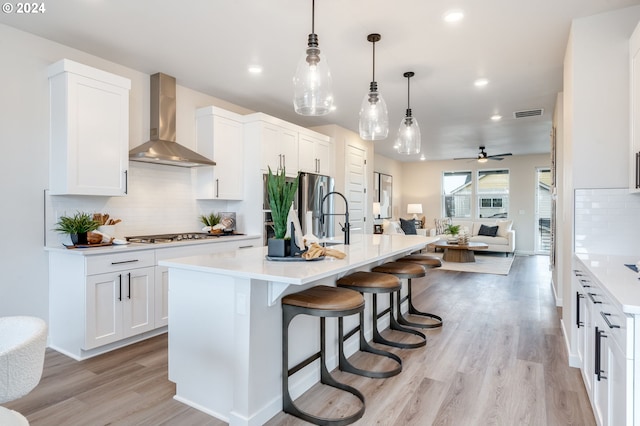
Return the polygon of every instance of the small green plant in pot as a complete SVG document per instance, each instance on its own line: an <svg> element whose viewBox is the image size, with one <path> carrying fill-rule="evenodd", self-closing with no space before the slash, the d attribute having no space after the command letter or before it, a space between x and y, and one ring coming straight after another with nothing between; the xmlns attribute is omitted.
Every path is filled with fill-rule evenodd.
<svg viewBox="0 0 640 426"><path fill-rule="evenodd" d="M200 217L200 221L206 226L210 228L209 231L211 233L221 233L223 229L214 229L215 226L219 224L221 220L221 216L215 213L211 213L207 215L201 215Z"/></svg>
<svg viewBox="0 0 640 426"><path fill-rule="evenodd" d="M88 232L96 230L100 224L99 222L93 219L93 215L83 212L78 211L72 216L61 216L56 224L56 228L54 230L57 232L69 234L72 242L74 245L81 244L88 244L87 236Z"/></svg>
<svg viewBox="0 0 640 426"><path fill-rule="evenodd" d="M459 234L460 230L460 225L456 225L450 224L446 226L445 230L445 234L451 236L446 240L450 243L457 243L458 239L457 235Z"/></svg>
<svg viewBox="0 0 640 426"><path fill-rule="evenodd" d="M286 249L290 245L286 245L284 240L287 230L287 221L289 212L298 187L298 178L291 182L286 181L285 169L283 168L280 173L273 174L269 167L267 179L267 187L269 204L273 221L274 237L268 240L268 250L269 256L275 256L280 257L289 255ZM282 247L281 250L276 247Z"/></svg>

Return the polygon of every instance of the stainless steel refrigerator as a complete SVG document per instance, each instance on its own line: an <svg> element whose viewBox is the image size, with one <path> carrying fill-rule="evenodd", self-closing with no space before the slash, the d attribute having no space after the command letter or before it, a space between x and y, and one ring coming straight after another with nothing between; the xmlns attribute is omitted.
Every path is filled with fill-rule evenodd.
<svg viewBox="0 0 640 426"><path fill-rule="evenodd" d="M322 201L325 195L334 190L334 179L328 176L302 172L299 176L298 199L298 213L303 235L311 233L320 238L327 238L334 237L335 228L334 223L334 216L330 215L325 215L322 222L322 212L330 214L334 213L334 197L328 197L322 206Z"/></svg>

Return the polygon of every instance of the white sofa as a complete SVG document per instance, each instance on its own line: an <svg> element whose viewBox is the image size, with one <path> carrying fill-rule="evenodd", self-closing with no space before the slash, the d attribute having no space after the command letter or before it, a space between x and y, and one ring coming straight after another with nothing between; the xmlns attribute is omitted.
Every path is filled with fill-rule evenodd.
<svg viewBox="0 0 640 426"><path fill-rule="evenodd" d="M487 251L495 252L514 253L515 249L515 230L512 229L512 220L489 220L467 221L454 219L450 222L454 225L460 225L460 231L463 231L470 235L470 241L475 242L481 242L488 245ZM494 237L482 235L478 235L481 225L493 227L498 225L497 235ZM438 234L435 227L429 229L429 236L434 237L439 237L439 239L446 239L451 236L444 234Z"/></svg>

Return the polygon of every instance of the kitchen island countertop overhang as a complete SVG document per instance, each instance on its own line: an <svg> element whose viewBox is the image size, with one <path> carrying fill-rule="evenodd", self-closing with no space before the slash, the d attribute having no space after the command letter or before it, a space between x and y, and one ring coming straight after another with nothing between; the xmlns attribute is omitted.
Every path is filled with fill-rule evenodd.
<svg viewBox="0 0 640 426"><path fill-rule="evenodd" d="M317 284L335 285L335 280L341 276L357 270L364 270L424 248L434 239L417 235L354 235L350 245L336 245L331 248L347 253L344 259L327 258L316 261L266 261L266 247L255 247L208 255L163 260L159 264L169 268L169 379L177 385L175 399L233 425L262 425L282 410L281 370L282 342L282 312L278 301L285 294ZM290 360L304 359L319 348L319 322L313 318L302 316L290 328ZM296 398L320 380L314 362L290 378L291 397ZM327 367L331 370L337 366L337 325L335 318L329 318L327 330ZM353 336L345 345L345 354L349 356L359 349L357 339ZM351 327L357 324L357 316L345 318L345 325ZM387 309L383 301L377 309ZM370 322L364 329L371 330Z"/></svg>

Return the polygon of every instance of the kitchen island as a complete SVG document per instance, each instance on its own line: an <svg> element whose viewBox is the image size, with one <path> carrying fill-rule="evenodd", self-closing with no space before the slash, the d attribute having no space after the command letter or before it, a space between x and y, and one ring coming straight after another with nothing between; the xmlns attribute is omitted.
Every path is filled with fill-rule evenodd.
<svg viewBox="0 0 640 426"><path fill-rule="evenodd" d="M261 425L282 410L281 379L281 332L282 316L280 302L282 296L319 284L334 285L337 278L358 270L365 270L423 248L435 239L416 235L364 235L353 237L350 245L338 245L331 248L345 252L347 256L340 260L330 257L314 261L269 261L265 259L266 247L256 247L215 254L164 260L159 263L169 268L169 379L176 384L176 399L233 425ZM319 321L315 318L301 316L294 320L290 329L290 361L292 365L319 349ZM320 380L316 361L291 378L290 387L292 396L296 398ZM327 319L327 365L330 370L337 366L337 342L336 319ZM348 355L357 350L358 342L354 336L344 348ZM357 315L346 320L347 328L357 324ZM388 307L381 303L380 310Z"/></svg>

